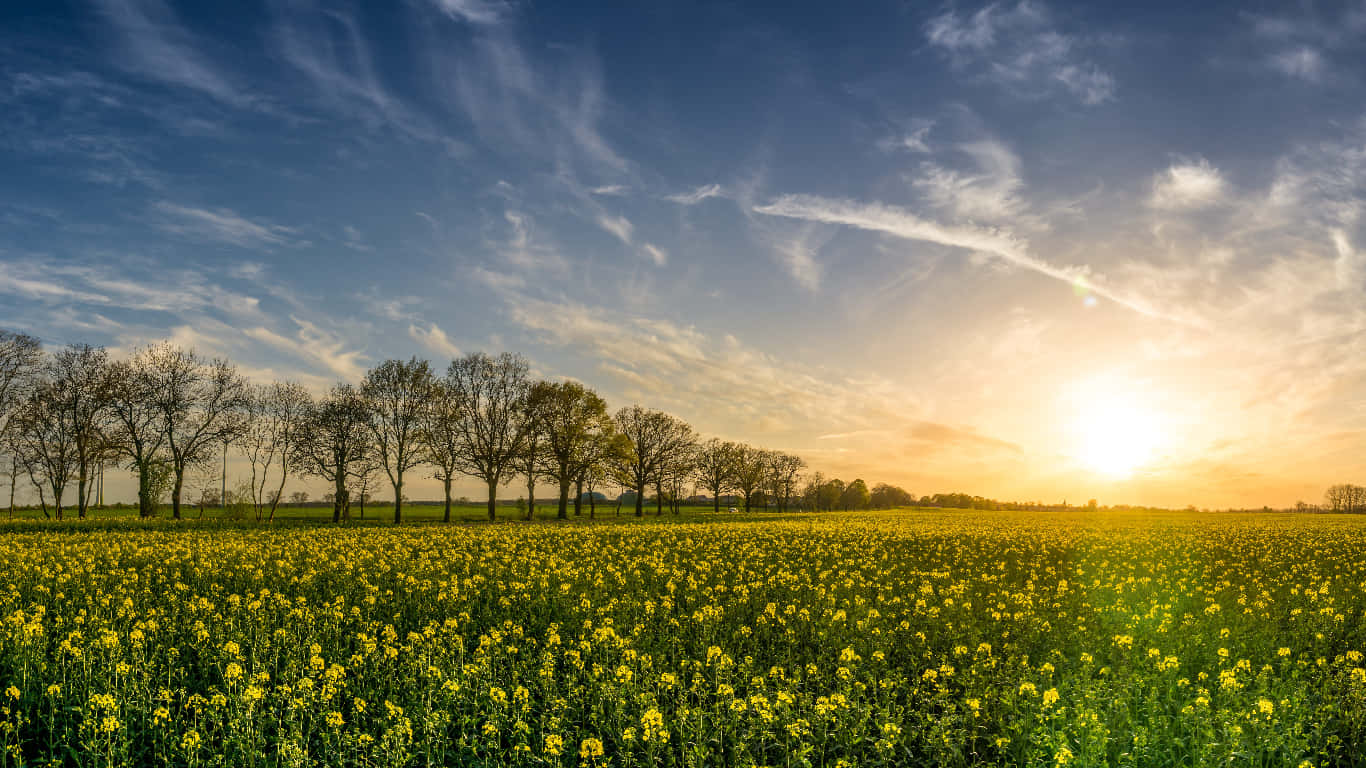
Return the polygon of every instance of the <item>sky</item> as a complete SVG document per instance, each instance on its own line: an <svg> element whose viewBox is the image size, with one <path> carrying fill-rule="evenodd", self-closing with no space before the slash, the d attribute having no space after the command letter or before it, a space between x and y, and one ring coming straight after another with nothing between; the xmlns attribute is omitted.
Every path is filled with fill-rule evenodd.
<svg viewBox="0 0 1366 768"><path fill-rule="evenodd" d="M429 357L439 369L468 351L523 352L538 376L583 380L617 407L636 402L680 415L702 433L795 452L828 475L900 484L918 495L958 490L1003 499L1222 507L1316 503L1329 483L1366 481L1366 66L1366 3L1151 3L1133 8L1060 2L792 4L694 2L552 3L491 0L181 3L154 0L6 3L0 10L0 327L31 332L50 345L90 341L122 354L160 338L233 360L254 380L295 379L319 393L386 358ZM422 480L414 494L436 496L436 483Z"/></svg>

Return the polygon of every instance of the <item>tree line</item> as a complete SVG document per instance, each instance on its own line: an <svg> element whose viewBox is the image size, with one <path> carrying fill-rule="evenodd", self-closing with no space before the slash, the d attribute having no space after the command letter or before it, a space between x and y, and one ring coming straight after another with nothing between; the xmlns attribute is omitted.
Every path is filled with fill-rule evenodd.
<svg viewBox="0 0 1366 768"><path fill-rule="evenodd" d="M534 510L537 484L546 481L556 490L558 518L568 517L571 497L577 515L586 497L594 516L598 489L612 483L634 492L635 516L643 516L647 491L653 491L657 515L668 505L675 514L691 488L706 489L717 512L723 497L733 497L749 511L760 502L766 508L857 509L914 497L890 487L803 477L808 464L797 455L714 438L703 441L689 424L668 413L633 404L610 413L603 397L578 382L534 380L522 355L472 353L454 360L440 373L426 359L386 360L369 369L359 383L339 382L319 398L295 382L252 384L227 359L207 358L169 343L152 344L116 361L103 347L75 343L48 354L35 337L0 330L0 453L7 454L11 513L16 485L26 480L35 490L44 514L61 518L70 505L84 519L106 465L125 468L137 478L139 516L155 516L160 498L169 491L172 518L181 519L189 485L210 475L231 450L250 467L248 499L257 519L273 520L288 479L304 475L330 484L334 522L350 517L351 498L367 498L375 486L387 483L394 493L393 522L402 522L405 484L424 471L444 485L445 521L451 520L453 482L467 476L487 486L487 515L494 520L499 489L520 477L526 484L527 516Z"/></svg>

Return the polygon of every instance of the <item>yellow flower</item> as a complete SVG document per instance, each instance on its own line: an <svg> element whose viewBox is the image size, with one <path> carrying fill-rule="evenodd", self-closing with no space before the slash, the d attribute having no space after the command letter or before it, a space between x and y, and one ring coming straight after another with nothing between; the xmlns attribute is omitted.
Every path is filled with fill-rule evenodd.
<svg viewBox="0 0 1366 768"><path fill-rule="evenodd" d="M335 711L331 711L326 716L325 721L327 726L334 729L342 727L345 721L342 713Z"/></svg>
<svg viewBox="0 0 1366 768"><path fill-rule="evenodd" d="M563 752L564 742L560 735L550 734L545 736L544 747L544 753L551 756L558 756Z"/></svg>
<svg viewBox="0 0 1366 768"><path fill-rule="evenodd" d="M1045 707L1050 707L1059 700L1059 695L1056 688L1050 688L1045 691L1042 697L1042 705Z"/></svg>
<svg viewBox="0 0 1366 768"><path fill-rule="evenodd" d="M585 761L604 756L604 749L603 744L598 738L588 738L581 741L579 752L580 758Z"/></svg>
<svg viewBox="0 0 1366 768"><path fill-rule="evenodd" d="M183 749L187 751L192 751L198 748L202 744L202 739L196 730L190 730L184 734L180 742Z"/></svg>

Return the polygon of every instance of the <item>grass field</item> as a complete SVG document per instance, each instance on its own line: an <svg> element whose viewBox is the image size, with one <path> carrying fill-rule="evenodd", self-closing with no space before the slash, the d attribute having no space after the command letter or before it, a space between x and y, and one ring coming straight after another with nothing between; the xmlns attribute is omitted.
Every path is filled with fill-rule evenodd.
<svg viewBox="0 0 1366 768"><path fill-rule="evenodd" d="M596 522L270 528L134 522L19 524L0 529L0 733L5 765L662 765L914 765L1341 766L1366 764L1366 529L1358 518L1317 516L1171 515L1044 516L1002 512L900 511L888 513L718 520L706 515L639 521L608 516Z"/></svg>

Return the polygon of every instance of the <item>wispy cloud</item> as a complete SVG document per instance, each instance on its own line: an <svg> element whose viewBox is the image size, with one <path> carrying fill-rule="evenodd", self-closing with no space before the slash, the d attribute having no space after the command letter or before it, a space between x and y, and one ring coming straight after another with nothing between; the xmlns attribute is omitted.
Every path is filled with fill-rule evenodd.
<svg viewBox="0 0 1366 768"><path fill-rule="evenodd" d="M162 0L96 0L97 6L116 32L120 47L119 65L142 76L197 91L235 107L246 107L260 102L259 98L249 93L205 56L203 42L192 35L179 21L172 10Z"/></svg>
<svg viewBox="0 0 1366 768"><path fill-rule="evenodd" d="M152 209L163 216L155 223L163 230L177 234L224 242L246 248L254 248L290 244L295 231L287 227L255 222L227 208L209 209L191 207L165 201L153 203Z"/></svg>
<svg viewBox="0 0 1366 768"><path fill-rule="evenodd" d="M410 337L428 351L441 359L454 359L461 356L461 351L449 338L445 331L434 323L429 323L426 328L410 324L407 329Z"/></svg>
<svg viewBox="0 0 1366 768"><path fill-rule="evenodd" d="M666 265L668 260L668 253L663 249L655 245L648 243L642 243L641 248L642 252L656 265L661 267Z"/></svg>
<svg viewBox="0 0 1366 768"><path fill-rule="evenodd" d="M884 139L879 142L879 147L886 151L907 151L917 153L931 153L927 138L935 125L935 121L923 118L914 118L907 129Z"/></svg>
<svg viewBox="0 0 1366 768"><path fill-rule="evenodd" d="M615 237L625 244L631 245L633 241L633 224L623 216L614 216L602 213L597 219L597 223L602 229Z"/></svg>
<svg viewBox="0 0 1366 768"><path fill-rule="evenodd" d="M972 172L966 173L946 168L935 162L926 161L911 179L912 186L923 194L931 205L951 212L958 218L982 222L1018 221L1026 205L1020 194L1023 187L1020 158L1004 144L996 140L984 139L958 145L957 149L971 161L975 167Z"/></svg>
<svg viewBox="0 0 1366 768"><path fill-rule="evenodd" d="M713 197L723 196L724 192L720 184L714 183L700 186L690 192L669 195L664 199L683 205L695 205Z"/></svg>
<svg viewBox="0 0 1366 768"><path fill-rule="evenodd" d="M351 14L338 10L322 10L308 0L287 4L277 4L275 21L271 33L279 56L307 80L310 87L307 92L329 109L372 128L388 126L407 138L439 144L448 154L459 155L465 151L464 145L443 132L429 117L414 108L386 87L375 61L365 30Z"/></svg>
<svg viewBox="0 0 1366 768"><path fill-rule="evenodd" d="M1322 79L1326 68L1326 62L1322 54L1317 50L1308 46L1300 46L1295 48L1277 53L1272 55L1269 60L1273 68L1287 75L1303 79L1312 82L1317 82Z"/></svg>
<svg viewBox="0 0 1366 768"><path fill-rule="evenodd" d="M602 76L597 59L587 51L562 46L554 48L548 61L531 56L510 32L496 31L475 38L470 45L448 51L434 51L435 68L454 83L454 92L464 112L480 136L493 147L515 151L525 157L537 157L558 167L571 159L596 176L618 177L629 170L629 163L610 145L598 125L607 106Z"/></svg>
<svg viewBox="0 0 1366 768"><path fill-rule="evenodd" d="M324 368L345 380L357 381L364 375L363 352L353 348L345 338L304 319L290 316L297 327L294 337L288 337L265 327L246 328L241 332L247 337Z"/></svg>
<svg viewBox="0 0 1366 768"><path fill-rule="evenodd" d="M954 8L933 18L926 24L925 35L929 43L947 52L958 66L990 80L1019 89L1046 91L1051 84L1059 84L1085 104L1094 105L1114 99L1115 83L1113 76L1079 53L1083 40L1060 30L1045 6L1030 0L1022 0L1012 5L991 3L972 13L961 13Z"/></svg>
<svg viewBox="0 0 1366 768"><path fill-rule="evenodd" d="M534 272L546 270L561 274L568 269L568 263L558 249L542 241L533 234L533 222L530 215L520 210L509 209L504 211L504 219L508 227L506 239L501 242L493 242L492 247L505 264L513 267L522 272Z"/></svg>
<svg viewBox="0 0 1366 768"><path fill-rule="evenodd" d="M1191 210L1203 208L1219 203L1226 193L1227 185L1221 173L1203 158L1193 162L1174 164L1153 179L1149 206L1165 210Z"/></svg>
<svg viewBox="0 0 1366 768"><path fill-rule="evenodd" d="M1000 258L1008 263L1072 285L1082 285L1096 295L1148 316L1194 323L1192 318L1177 316L1162 310L1138 297L1130 296L1103 286L1086 268L1056 266L1030 254L1024 242L1003 231L968 225L955 226L945 225L922 218L906 210L875 203L866 203L804 195L785 195L768 204L754 207L754 211L763 214L843 225L908 239L938 243Z"/></svg>
<svg viewBox="0 0 1366 768"><path fill-rule="evenodd" d="M797 284L811 292L819 290L824 270L816 257L816 247L814 243L817 234L808 225L794 237L775 240L774 249L781 265Z"/></svg>
<svg viewBox="0 0 1366 768"><path fill-rule="evenodd" d="M500 0L433 0L440 10L453 18L473 24L484 25L493 25L505 21L512 13L514 8L511 3Z"/></svg>
<svg viewBox="0 0 1366 768"><path fill-rule="evenodd" d="M805 440L807 435L827 433L837 426L867 429L914 423L923 403L903 387L865 374L856 382L833 371L817 370L784 362L747 345L733 335L711 336L691 327L656 318L634 315L606 317L594 308L566 299L548 301L510 292L505 298L510 319L542 342L574 350L576 355L595 360L622 396L671 410L705 429L731 432L767 429L776 446Z"/></svg>

